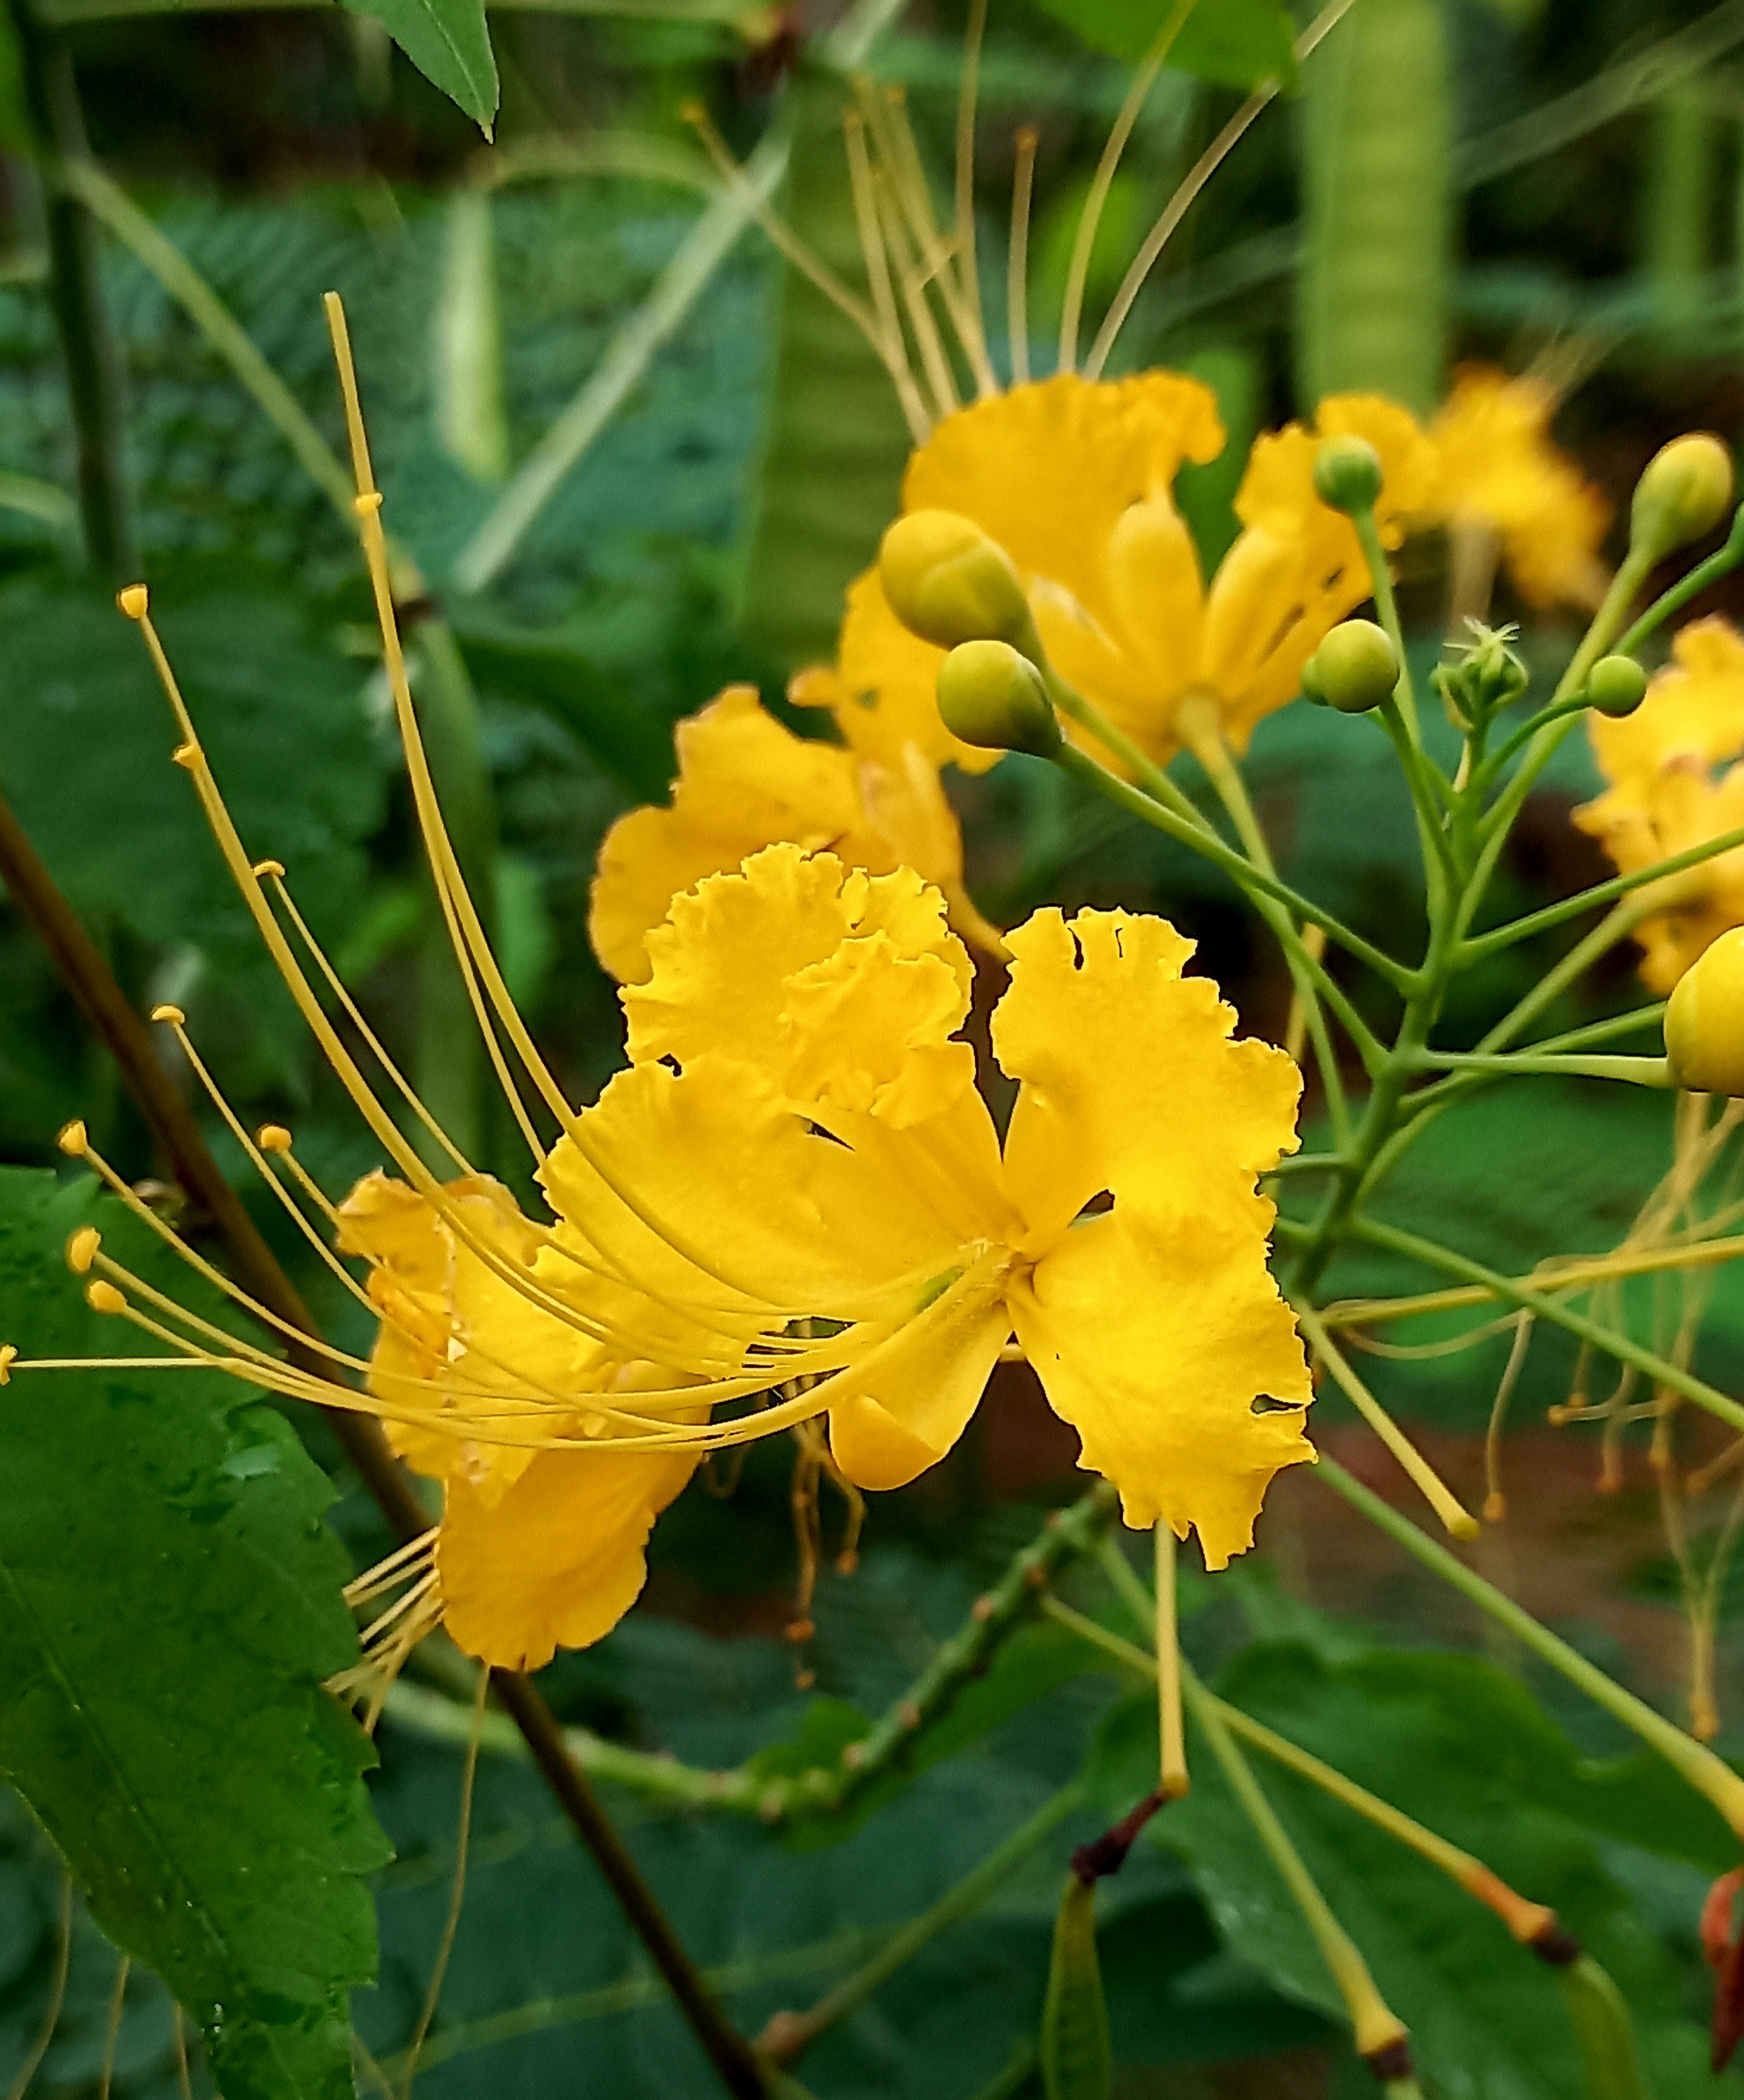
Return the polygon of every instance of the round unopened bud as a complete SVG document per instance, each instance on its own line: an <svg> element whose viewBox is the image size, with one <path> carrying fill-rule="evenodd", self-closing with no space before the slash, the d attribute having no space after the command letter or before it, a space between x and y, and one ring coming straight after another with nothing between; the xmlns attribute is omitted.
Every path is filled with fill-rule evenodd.
<svg viewBox="0 0 1744 2100"><path fill-rule="evenodd" d="M1004 641L984 639L964 642L950 651L940 669L937 684L938 706L945 725L962 742L984 748L1021 752L1042 757L1050 757L1061 743L1061 732L1042 673L1030 660Z"/></svg>
<svg viewBox="0 0 1744 2100"><path fill-rule="evenodd" d="M1744 928L1735 928L1720 934L1685 973L1671 995L1663 1023L1667 1056L1676 1084L1690 1091L1744 1096Z"/></svg>
<svg viewBox="0 0 1744 2100"><path fill-rule="evenodd" d="M1695 433L1672 440L1656 452L1637 483L1632 501L1630 550L1654 561L1711 532L1724 517L1733 499L1733 470L1730 453L1722 441L1711 433Z"/></svg>
<svg viewBox="0 0 1744 2100"><path fill-rule="evenodd" d="M879 575L885 597L899 620L917 636L946 649L976 639L1021 642L1030 632L1031 612L1017 570L1002 549L968 518L945 510L919 510L901 518L886 532L880 546Z"/></svg>
<svg viewBox="0 0 1744 2100"><path fill-rule="evenodd" d="M1616 655L1604 656L1595 664L1588 680L1587 697L1588 705L1607 716L1621 717L1632 713L1645 697L1648 685L1647 674L1632 658Z"/></svg>
<svg viewBox="0 0 1744 2100"><path fill-rule="evenodd" d="M1301 697L1312 704L1324 706L1329 704L1321 683L1315 660L1311 655L1303 665L1299 674L1299 688Z"/></svg>
<svg viewBox="0 0 1744 2100"><path fill-rule="evenodd" d="M1401 671L1397 652L1385 631L1372 622L1352 619L1332 628L1310 661L1310 673L1324 704L1349 713L1367 712L1383 704L1394 693Z"/></svg>
<svg viewBox="0 0 1744 2100"><path fill-rule="evenodd" d="M1315 459L1313 478L1316 493L1328 507L1349 514L1372 509L1380 496L1383 483L1383 471L1379 453L1367 440L1352 434L1328 438L1320 444Z"/></svg>

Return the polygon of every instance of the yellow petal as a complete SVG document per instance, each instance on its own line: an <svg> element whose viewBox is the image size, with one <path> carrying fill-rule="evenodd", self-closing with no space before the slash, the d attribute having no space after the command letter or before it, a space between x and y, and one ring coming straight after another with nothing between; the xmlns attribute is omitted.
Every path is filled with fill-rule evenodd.
<svg viewBox="0 0 1744 2100"><path fill-rule="evenodd" d="M706 875L738 867L743 858L776 840L790 840L805 849L830 847L848 860L885 869L896 865L887 845L867 824L850 754L826 743L798 738L764 712L753 689L735 686L677 729L680 771L670 809L633 810L612 827L602 845L590 902L589 936L602 963L621 982L638 983L648 975L645 937L664 920L672 901Z"/></svg>
<svg viewBox="0 0 1744 2100"><path fill-rule="evenodd" d="M1033 1281L1011 1295L1012 1318L1056 1410L1080 1430L1086 1464L1116 1482L1134 1524L1165 1514L1179 1531L1196 1525L1213 1565L1246 1545L1264 1485L1277 1466L1310 1454L1296 1418L1251 1412L1259 1396L1305 1405L1310 1391L1303 1349L1266 1264L1274 1207L1257 1192L1257 1178L1295 1145L1300 1074L1284 1053L1262 1043L1230 1039L1235 1017L1208 980L1180 976L1191 947L1164 921L1116 912L1081 912L1069 924L1050 910L1014 932L1011 985L993 1018L994 1043L1002 1066L1020 1083L1005 1147L1009 1185L1028 1222ZM1079 1215L1102 1193L1113 1198L1107 1216Z"/></svg>
<svg viewBox="0 0 1744 2100"><path fill-rule="evenodd" d="M950 1294L916 1317L894 1346L884 1349L862 1390L835 1402L829 1414L831 1450L842 1471L861 1489L882 1490L905 1485L949 1454L973 1413L1012 1326L998 1277L990 1276Z"/></svg>
<svg viewBox="0 0 1744 2100"><path fill-rule="evenodd" d="M946 1220L951 1190L928 1172L925 1144L866 1123L863 1143L843 1142L795 1111L755 1069L723 1057L700 1057L676 1074L663 1064L641 1064L616 1076L580 1121L580 1141L561 1140L540 1174L554 1207L609 1265L660 1300L725 1308L765 1326L782 1318L816 1316L844 1321L903 1318L927 1300L935 1280L964 1266L961 1233Z"/></svg>
<svg viewBox="0 0 1744 2100"><path fill-rule="evenodd" d="M827 854L809 854L782 845L752 857L738 873L713 876L673 902L669 922L648 937L651 973L645 985L624 988L629 1055L637 1061L720 1054L756 1066L793 1105L875 1110L903 1123L943 1106L973 1082L972 1052L949 1039L967 1014L971 972L965 951L945 924L944 898L910 870L871 877Z"/></svg>
<svg viewBox="0 0 1744 2100"><path fill-rule="evenodd" d="M1082 1464L1117 1485L1127 1523L1143 1528L1164 1517L1180 1536L1196 1528L1208 1567L1217 1568L1252 1543L1253 1524L1271 1476L1283 1466L1313 1458L1298 1411L1311 1397L1311 1384L1293 1317L1266 1268L1263 1236L1229 1215L1129 1214L1116 1211L1079 1227L1037 1264L1029 1291L1013 1291L1010 1304L1018 1336L1055 1411L1079 1431ZM1289 1411L1253 1411L1260 1396L1291 1404Z"/></svg>
<svg viewBox="0 0 1744 2100"><path fill-rule="evenodd" d="M697 1463L695 1455L619 1452L601 1446L539 1452L507 1493L487 1502L461 1479L449 1482L435 1558L447 1630L463 1651L494 1666L514 1670L539 1669L558 1648L584 1648L606 1635L633 1604L645 1580L645 1546L654 1519L680 1492Z"/></svg>

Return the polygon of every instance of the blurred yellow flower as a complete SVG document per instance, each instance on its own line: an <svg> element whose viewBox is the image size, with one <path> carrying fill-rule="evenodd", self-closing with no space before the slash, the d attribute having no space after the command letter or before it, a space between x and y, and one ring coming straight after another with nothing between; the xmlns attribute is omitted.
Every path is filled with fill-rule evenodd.
<svg viewBox="0 0 1744 2100"><path fill-rule="evenodd" d="M1714 615L1680 629L1673 645L1673 662L1655 676L1641 706L1618 720L1590 714L1589 730L1597 764L1610 784L1605 792L1574 812L1575 823L1601 841L1622 873L1632 873L1744 826L1744 764L1737 763L1744 750L1744 640L1726 620ZM1644 950L1641 977L1649 989L1665 994L1718 934L1744 922L1744 848L1735 848L1651 887L1657 908L1635 931Z"/></svg>
<svg viewBox="0 0 1744 2100"><path fill-rule="evenodd" d="M1064 374L980 401L944 420L912 457L903 486L904 511L936 509L966 515L1004 549L1024 577L1042 639L1057 671L1160 763L1179 748L1178 706L1188 695L1209 696L1225 738L1242 750L1258 720L1296 695L1301 668L1330 627L1369 594L1368 573L1350 520L1320 503L1311 485L1315 452L1322 436L1354 432L1376 445L1385 474L1378 518L1385 544L1398 544L1404 515L1425 499L1432 465L1429 448L1407 412L1375 396L1336 396L1323 403L1313 431L1297 425L1257 440L1235 503L1244 530L1206 589L1194 545L1170 493L1181 465L1215 457L1224 440L1213 395L1191 377L1160 370L1108 382ZM932 690L942 651L905 633L887 608L874 572L855 585L838 655L841 684L865 701L869 719L921 725L930 749L952 740L937 719Z"/></svg>
<svg viewBox="0 0 1744 2100"><path fill-rule="evenodd" d="M645 937L664 920L672 900L707 875L736 868L745 858L780 840L810 849L826 847L845 861L880 873L910 865L947 896L956 929L990 953L1002 953L999 935L972 906L963 885L961 829L937 777L941 757L889 733L847 748L795 735L764 709L754 687L733 686L676 730L679 771L668 808L641 807L616 821L602 843L590 900L589 937L603 966L623 983L641 982L649 973ZM865 712L848 702L838 716ZM804 698L834 701L813 690Z"/></svg>
<svg viewBox="0 0 1744 2100"><path fill-rule="evenodd" d="M1455 562L1489 571L1499 552L1522 598L1536 608L1563 602L1592 611L1601 598L1610 578L1597 554L1610 523L1610 508L1602 494L1550 440L1549 430L1559 399L1553 388L1531 376L1511 377L1495 368L1472 364L1459 369L1448 399L1429 427L1435 456L1435 483L1420 522L1446 524L1456 541Z"/></svg>

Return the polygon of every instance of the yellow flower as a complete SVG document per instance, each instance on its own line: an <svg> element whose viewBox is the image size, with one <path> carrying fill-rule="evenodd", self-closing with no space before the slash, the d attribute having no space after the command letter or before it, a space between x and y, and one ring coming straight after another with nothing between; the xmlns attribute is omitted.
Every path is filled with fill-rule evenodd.
<svg viewBox="0 0 1744 2100"><path fill-rule="evenodd" d="M1191 695L1211 699L1224 736L1241 750L1260 719L1296 695L1301 667L1330 628L1370 593L1367 568L1350 521L1320 503L1312 488L1313 459L1320 437L1354 432L1376 445L1385 474L1379 517L1385 541L1397 545L1404 514L1423 501L1429 481L1430 453L1408 412L1374 396L1334 396L1322 404L1314 431L1297 425L1257 441L1236 503L1244 530L1206 589L1192 540L1170 494L1180 465L1213 458L1224 440L1213 395L1196 380L1160 370L1109 382L1064 374L980 401L945 419L914 455L903 483L904 511L936 508L966 515L1002 545L1024 576L1042 639L1057 671L1160 763L1179 747L1176 710ZM853 587L838 656L842 684L869 700L867 717L927 726L931 748L947 736L932 702L940 651L904 633L884 602L874 572Z"/></svg>
<svg viewBox="0 0 1744 2100"><path fill-rule="evenodd" d="M1621 872L1630 874L1744 826L1744 765L1735 762L1744 752L1744 638L1723 618L1713 615L1682 628L1673 643L1673 662L1655 676L1641 706L1621 719L1591 714L1588 728L1596 759L1610 784L1605 793L1574 812L1575 823L1601 842ZM1641 974L1649 988L1664 994L1720 933L1744 923L1744 849L1734 849L1652 886L1664 907L1642 922L1634 935L1645 951Z"/></svg>
<svg viewBox="0 0 1744 2100"><path fill-rule="evenodd" d="M632 1061L553 1151L542 1180L565 1233L661 1302L709 1306L723 1322L760 1319L763 1348L794 1321L821 1335L815 1388L747 1424L748 1434L827 1407L835 1458L857 1485L886 1489L909 1480L950 1449L1014 1330L1057 1411L1080 1432L1085 1464L1116 1483L1129 1522L1196 1528L1211 1566L1247 1546L1266 1485L1278 1467L1311 1456L1299 1416L1311 1392L1293 1319L1266 1268L1272 1209L1255 1184L1294 1144L1299 1073L1280 1051L1230 1037L1235 1017L1208 980L1181 976L1191 946L1163 921L1116 912L1039 913L1011 936L1012 981L993 1017L995 1052L1020 1089L1003 1153L957 1029L967 1007L967 957L945 926L942 900L908 871L878 877L780 845L676 900L669 924L650 938L651 977L623 993Z"/></svg>
<svg viewBox="0 0 1744 2100"><path fill-rule="evenodd" d="M1425 523L1445 523L1454 533L1476 533L1496 544L1522 598L1535 607L1565 602L1591 610L1601 598L1609 578L1597 554L1610 522L1610 509L1602 495L1549 440L1558 395L1547 384L1530 376L1512 377L1494 368L1469 364L1456 373L1451 394L1429 426L1437 469L1434 492L1422 514Z"/></svg>
<svg viewBox="0 0 1744 2100"><path fill-rule="evenodd" d="M622 982L639 982L647 976L646 936L664 920L672 899L704 876L737 867L744 858L777 840L829 849L851 863L882 872L911 865L948 896L954 925L989 952L1000 952L999 937L975 910L963 885L961 830L938 779L938 758L914 742L888 736L868 748L798 738L764 711L753 687L734 686L677 729L678 775L667 809L639 808L614 823L602 845L590 901L589 936L602 964Z"/></svg>

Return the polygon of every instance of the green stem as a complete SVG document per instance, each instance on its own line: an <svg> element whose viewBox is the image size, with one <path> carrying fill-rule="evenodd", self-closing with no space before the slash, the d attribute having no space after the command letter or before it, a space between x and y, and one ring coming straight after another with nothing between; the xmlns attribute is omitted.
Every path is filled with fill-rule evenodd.
<svg viewBox="0 0 1744 2100"><path fill-rule="evenodd" d="M1064 771L1136 817L1195 851L1230 876L1244 892L1261 893L1285 905L1301 919L1322 926L1328 936L1397 990L1409 994L1416 986L1416 973L1384 954L1329 912L1275 878L1267 876L1197 823L1190 823L1137 788L1111 774L1071 743L1062 743L1052 761Z"/></svg>
<svg viewBox="0 0 1744 2100"><path fill-rule="evenodd" d="M1413 1061L1416 1069L1485 1073L1498 1077L1526 1074L1609 1079L1664 1090L1676 1085L1666 1058L1638 1056L1592 1056L1540 1054L1528 1051L1498 1055L1425 1051L1418 1052Z"/></svg>
<svg viewBox="0 0 1744 2100"><path fill-rule="evenodd" d="M1744 1838L1744 1780L1717 1756L1618 1684L1323 1454L1315 1470L1317 1476L1421 1563L1447 1582L1661 1755L1719 1811L1733 1832Z"/></svg>
<svg viewBox="0 0 1744 2100"><path fill-rule="evenodd" d="M1632 656L1664 621L1744 560L1744 506L1740 506L1725 543L1661 595L1624 633L1616 645L1616 653Z"/></svg>
<svg viewBox="0 0 1744 2100"><path fill-rule="evenodd" d="M1720 835L1682 853L1601 883L1559 902L1481 935L1462 941L1460 952L1462 966L1496 953L1512 945L1668 876L1701 864L1744 844L1744 827Z"/></svg>
<svg viewBox="0 0 1744 2100"><path fill-rule="evenodd" d="M854 2011L940 1933L979 1912L998 1888L1080 1804L1082 1789L1076 1780L1060 1790L923 1912L898 1929L865 1963L800 2014L777 2014L763 2036L760 2046L782 2064L794 2062L834 2024Z"/></svg>
<svg viewBox="0 0 1744 2100"><path fill-rule="evenodd" d="M1372 506L1350 514L1368 569L1373 597L1381 624L1391 640L1399 665L1399 678L1393 697L1411 748L1420 749L1420 731L1404 633L1399 616L1389 564L1381 540Z"/></svg>
<svg viewBox="0 0 1744 2100"><path fill-rule="evenodd" d="M1366 1218L1353 1225L1354 1234L1372 1246L1385 1247L1469 1282L1482 1284L1497 1297L1535 1314L1590 1343L1618 1361L1631 1365L1660 1387L1678 1393L1738 1432L1744 1432L1744 1406L1667 1359L1539 1290L1513 1280L1439 1244Z"/></svg>
<svg viewBox="0 0 1744 2100"><path fill-rule="evenodd" d="M1349 1145L1351 1128L1348 1102L1321 1001L1322 984L1329 976L1306 948L1288 913L1270 899L1258 899L1255 906L1277 938L1306 1020L1337 1145L1341 1149ZM1219 796L1253 864L1264 874L1276 878L1276 867L1238 768L1220 730L1214 729L1191 747ZM1337 1002L1346 1009L1341 1016L1367 1066L1381 1052L1380 1046L1341 993Z"/></svg>
<svg viewBox="0 0 1744 2100"><path fill-rule="evenodd" d="M1561 957L1531 990L1483 1037L1478 1048L1486 1052L1498 1050L1517 1037L1528 1024L1584 974L1588 968L1620 942L1627 938L1654 908L1649 900L1636 896L1620 900L1600 924Z"/></svg>
<svg viewBox="0 0 1744 2100"><path fill-rule="evenodd" d="M10 0L32 120L42 141L49 296L59 343L76 439L78 504L86 558L90 567L117 585L134 580L137 566L129 524L122 461L123 421L120 364L101 296L95 227L80 196L79 177L91 166L73 65L64 39L39 22L24 0Z"/></svg>

